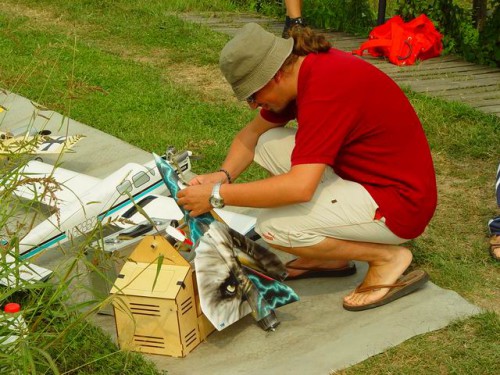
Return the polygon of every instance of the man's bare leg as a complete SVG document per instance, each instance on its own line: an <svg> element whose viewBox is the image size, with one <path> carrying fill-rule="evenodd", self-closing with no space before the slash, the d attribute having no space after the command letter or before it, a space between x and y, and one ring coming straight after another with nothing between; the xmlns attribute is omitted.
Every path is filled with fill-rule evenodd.
<svg viewBox="0 0 500 375"><path fill-rule="evenodd" d="M347 260L325 260L319 263L317 259L313 258L307 258L300 257L293 260L291 267L294 267L288 269L288 277L292 278L300 275L306 272L310 269L331 270L335 269L339 269L347 267L349 263Z"/></svg>
<svg viewBox="0 0 500 375"><path fill-rule="evenodd" d="M397 280L409 266L412 260L412 253L407 249L401 246L349 241L331 238L327 238L318 244L313 246L297 248L290 248L275 246L274 247L280 250L296 255L304 261L311 267L322 268L328 268L327 265L331 268L341 267L338 262L352 260L366 261L369 266L367 274L361 285L362 287L377 285L387 285L394 284ZM378 300L384 296L389 291L388 287L367 292L359 293L355 291L344 297L344 302L350 305L355 306L365 305ZM335 263L336 267L330 267Z"/></svg>

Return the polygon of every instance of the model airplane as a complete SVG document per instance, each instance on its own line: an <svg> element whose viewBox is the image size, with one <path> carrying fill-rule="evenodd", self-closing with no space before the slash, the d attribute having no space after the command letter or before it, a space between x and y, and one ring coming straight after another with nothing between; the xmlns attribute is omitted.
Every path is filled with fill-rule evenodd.
<svg viewBox="0 0 500 375"><path fill-rule="evenodd" d="M194 260L201 307L203 312L215 327L220 330L235 322L251 312L264 330L274 330L279 323L274 312L275 308L298 300L298 295L289 287L272 278L283 280L286 276L286 268L274 253L237 232L233 230L227 225L216 221L212 214L207 213L192 219L187 211L183 211L185 220L189 227L191 239L194 243L193 249L196 253ZM173 167L166 160L155 155L156 164L171 195L175 200L179 190L185 186L179 179Z"/></svg>
<svg viewBox="0 0 500 375"><path fill-rule="evenodd" d="M9 254L4 254L6 256L0 257L0 285L11 287L16 287L20 285L26 284L38 281L44 281L49 278L53 271L44 268L16 258Z"/></svg>
<svg viewBox="0 0 500 375"><path fill-rule="evenodd" d="M66 136L53 136L49 130L39 131L31 126L26 126L9 131L0 131L0 158L5 158L12 155L28 154L33 155L59 154L70 151L73 146L84 137L82 135ZM15 257L7 253L8 250L4 250L0 260L2 264L0 275L0 285L4 285L14 287L22 283L27 283L46 280L52 272L42 267L37 266L21 259ZM0 246L4 248L8 248L9 242L0 236ZM0 106L0 113L6 110L4 106ZM4 184L0 190L6 189ZM2 180L2 185L7 181Z"/></svg>
<svg viewBox="0 0 500 375"><path fill-rule="evenodd" d="M173 220L179 220L184 216L172 198L160 195L166 190L160 176L154 168L154 161L144 164L128 163L102 180L61 168L55 168L48 164L34 160L29 163L17 173L23 179L28 179L28 183L20 183L14 194L20 197L37 201L56 208L56 212L29 231L21 240L19 246L19 253L24 260L48 248L77 238L94 230L100 223L111 222L121 228L131 226L135 222L144 220L144 216ZM47 186L40 179L51 176L59 186L52 194L47 194ZM190 168L189 159L186 154L186 158L177 162L184 169ZM128 219L123 221L117 219Z"/></svg>
<svg viewBox="0 0 500 375"><path fill-rule="evenodd" d="M68 152L78 142L84 137L83 135L63 136L57 136L51 135L51 132L47 130L39 131L30 126L15 129L11 131L0 131L0 155L27 154L60 154L64 152Z"/></svg>
<svg viewBox="0 0 500 375"><path fill-rule="evenodd" d="M100 224L111 223L118 229L128 228L133 229L136 224L150 218L155 218L164 221L177 221L183 218L183 214L173 199L162 194L167 191L160 174L156 170L154 160L144 165L129 163L103 179L100 179L34 160L29 162L14 175L18 176L16 181L10 181L4 185L15 186L14 193L18 197L39 202L55 209L55 213L31 229L20 241L14 255L21 260L26 260L39 253L55 246L82 240L96 231ZM190 152L175 153L171 148L165 157L183 174L190 169ZM233 223L244 233L253 227L254 222L243 220L237 215L220 211L221 216ZM3 232L2 245L12 252L13 247L9 245L11 239ZM46 178L56 185L47 187ZM9 276L0 275L0 282ZM179 233L176 231L166 231L172 234ZM45 273L38 278L46 277Z"/></svg>
<svg viewBox="0 0 500 375"><path fill-rule="evenodd" d="M134 223L144 221L144 216L170 220L178 220L182 218L182 213L172 198L160 195L166 190L153 160L145 165L128 163L102 180L62 168L57 168L45 163L34 160L29 162L15 174L17 181L10 181L5 185L17 187L13 193L21 198L34 200L54 208L56 212L31 229L19 242L18 246L11 246L12 239L8 236L8 228L4 228L1 241L4 248L21 261L28 259L45 250L69 242L78 241L95 232L101 223L111 222L118 228L133 227ZM175 161L180 168L190 169L188 153L180 160ZM10 279L9 268L3 268L0 282L4 284ZM52 181L56 181L57 187L48 192L47 184L44 178L48 178ZM43 271L38 279L42 279L47 275ZM19 223L11 223L15 230Z"/></svg>

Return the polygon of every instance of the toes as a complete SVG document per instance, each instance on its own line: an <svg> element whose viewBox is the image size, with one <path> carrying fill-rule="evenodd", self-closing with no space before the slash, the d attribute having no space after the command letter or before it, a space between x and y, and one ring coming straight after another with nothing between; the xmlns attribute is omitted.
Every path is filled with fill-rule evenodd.
<svg viewBox="0 0 500 375"><path fill-rule="evenodd" d="M355 291L352 292L343 299L346 304L353 306L359 306L369 304L374 302L382 298L388 291L387 287L382 289L379 289L371 291L359 293Z"/></svg>
<svg viewBox="0 0 500 375"><path fill-rule="evenodd" d="M347 295L343 298L343 301L347 303L350 303L356 293L357 292L353 291Z"/></svg>

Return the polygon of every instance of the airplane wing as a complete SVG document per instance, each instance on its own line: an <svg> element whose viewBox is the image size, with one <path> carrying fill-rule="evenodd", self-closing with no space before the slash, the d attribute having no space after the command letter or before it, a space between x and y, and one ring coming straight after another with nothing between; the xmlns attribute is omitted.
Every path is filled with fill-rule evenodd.
<svg viewBox="0 0 500 375"><path fill-rule="evenodd" d="M98 178L94 177L38 161L32 160L25 165L17 174L18 178L18 186L13 193L19 197L30 200L36 200L48 206L55 207L62 207L68 202L74 201L84 193L102 181ZM54 188L53 195L48 192L47 187ZM53 186L47 186L49 182Z"/></svg>
<svg viewBox="0 0 500 375"><path fill-rule="evenodd" d="M5 254L5 257L0 257L0 264L2 264L0 268L0 285L11 287L17 286L21 283L32 283L38 281L45 281L52 273L52 271L25 261L21 264L16 264L15 258L9 254Z"/></svg>
<svg viewBox="0 0 500 375"><path fill-rule="evenodd" d="M0 132L0 155L23 154L58 154L69 151L72 147L84 137L83 135L65 136L41 135L25 135L10 137L8 133L4 132Z"/></svg>
<svg viewBox="0 0 500 375"><path fill-rule="evenodd" d="M180 221L184 217L182 212L173 198L164 196L162 195L150 194L138 200L134 201L135 204L131 207L115 212L114 216L124 220L118 220L114 221L114 225L123 228L128 228L137 225L137 223L144 221L147 217L165 220L173 220Z"/></svg>
<svg viewBox="0 0 500 375"><path fill-rule="evenodd" d="M222 220L225 223L231 228L235 230L239 233L245 235L250 232L255 228L256 221L255 217L222 209L214 209L215 212Z"/></svg>
<svg viewBox="0 0 500 375"><path fill-rule="evenodd" d="M131 216L147 211L140 207L143 203L148 201L151 194L162 194L166 189L159 174L146 164L127 163L119 169L91 186L87 191L82 193L78 192L76 196L64 203L59 210L33 228L29 232L21 241L19 250L23 258L27 258L56 245L81 236L93 230L99 222L106 224L110 222L114 225L119 222L120 216L127 213L129 209L137 208L137 213L131 212ZM178 216L179 210L177 206L174 213L166 211L161 214L149 213L161 218L174 219ZM80 176L68 173L68 184ZM72 190L65 191L69 195L74 193L78 187ZM137 221L144 221L143 217ZM152 209L155 204L151 204ZM33 193L33 190L27 192Z"/></svg>

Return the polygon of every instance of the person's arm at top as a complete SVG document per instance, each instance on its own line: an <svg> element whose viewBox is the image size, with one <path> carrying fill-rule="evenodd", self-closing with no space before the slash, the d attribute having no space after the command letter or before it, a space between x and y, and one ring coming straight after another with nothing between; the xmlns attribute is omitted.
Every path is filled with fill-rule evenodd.
<svg viewBox="0 0 500 375"><path fill-rule="evenodd" d="M247 207L266 208L281 206L309 201L312 197L320 181L326 166L325 164L303 164L292 166L291 170L287 173L252 182L237 184L223 184L220 189L220 193L226 205ZM178 204L182 206L190 212L191 216L197 216L212 209L209 199L214 185L214 183L205 183L207 184L189 186L178 193Z"/></svg>
<svg viewBox="0 0 500 375"><path fill-rule="evenodd" d="M326 167L326 164L300 164L292 167L288 173L252 182L239 184L222 184L220 191L226 205L249 207L274 207L309 201L312 197L320 181ZM255 146L261 134L270 129L282 125L268 122L259 115L239 133L232 144L223 166L235 179L253 161ZM196 216L208 211L212 208L209 201L213 186L215 182L226 181L226 176L222 171L207 175L210 179L203 179L180 191L178 195L178 203L191 212L191 216Z"/></svg>
<svg viewBox="0 0 500 375"><path fill-rule="evenodd" d="M231 178L231 182L234 182L239 175L252 163L254 157L255 149L258 140L261 135L272 128L277 127L284 126L284 124L278 124L267 121L258 113L255 118L251 121L237 134L232 143L224 162L220 168L228 172ZM225 173L221 171L211 173L197 176L190 181L190 185L195 185L218 182L220 181L229 182Z"/></svg>
<svg viewBox="0 0 500 375"><path fill-rule="evenodd" d="M220 194L224 198L225 204L237 206L266 208L267 207L275 207L298 203L306 202L311 200L325 170L326 164L299 164L301 165L292 166L289 172L264 179L247 183L221 186Z"/></svg>

